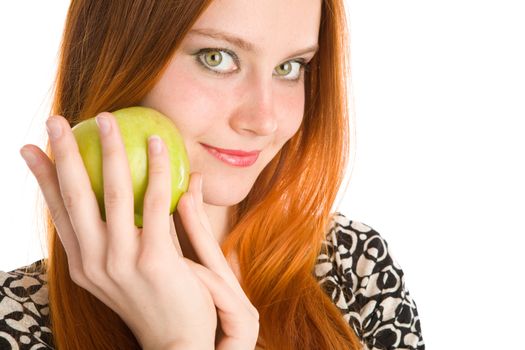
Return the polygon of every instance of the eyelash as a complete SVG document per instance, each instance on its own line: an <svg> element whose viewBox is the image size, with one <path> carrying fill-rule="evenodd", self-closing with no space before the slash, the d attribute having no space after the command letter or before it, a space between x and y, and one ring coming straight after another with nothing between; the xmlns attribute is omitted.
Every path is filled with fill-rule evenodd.
<svg viewBox="0 0 525 350"><path fill-rule="evenodd" d="M210 71L215 74L220 75L228 75L234 72L225 73L219 72L209 67L201 60L201 56L209 52L217 51L226 53L232 57L234 62L238 66L240 65L240 61L235 53L230 50L222 48L204 48L193 54L198 64L205 68L206 70ZM283 78L282 80L293 83L301 80L302 76L302 72L308 72L310 67L306 60L302 58L291 60L281 63L284 64L290 62L295 62L300 64L300 72L297 79L289 79Z"/></svg>

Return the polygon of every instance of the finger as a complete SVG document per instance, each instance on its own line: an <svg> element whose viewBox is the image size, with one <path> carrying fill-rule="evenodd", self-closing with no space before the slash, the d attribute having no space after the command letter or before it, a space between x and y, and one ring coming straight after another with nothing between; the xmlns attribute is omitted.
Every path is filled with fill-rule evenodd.
<svg viewBox="0 0 525 350"><path fill-rule="evenodd" d="M37 147L30 145L26 145L20 151L25 160L32 156L33 161L26 162L37 181L49 210L58 235L66 253L67 257L69 273L72 280L78 285L87 289L110 307L113 307L111 302L105 293L96 286L92 285L85 277L82 261L80 246L62 197L57 172L55 166L46 154Z"/></svg>
<svg viewBox="0 0 525 350"><path fill-rule="evenodd" d="M259 324L259 315L256 309L250 304L243 307L243 303L223 279L215 273L201 265L196 263L189 259L184 258L184 262L189 266L208 290L217 309L217 314L220 321L220 330L223 335L216 345L217 350L253 348L258 338Z"/></svg>
<svg viewBox="0 0 525 350"><path fill-rule="evenodd" d="M209 232L213 232L207 215L204 210L202 189L203 179L203 174L196 172L191 174L194 181L190 183L188 191L192 194L195 201L197 212L199 216L201 222L204 227Z"/></svg>
<svg viewBox="0 0 525 350"><path fill-rule="evenodd" d="M202 265L213 271L226 281L233 290L248 304L250 304L236 277L225 258L219 244L211 231L209 221L202 206L197 203L202 203L202 194L201 187L199 183L201 175L197 173L192 173L190 179L189 190L181 198L177 207L179 212L188 237Z"/></svg>
<svg viewBox="0 0 525 350"><path fill-rule="evenodd" d="M209 291L214 301L215 306L225 315L236 315L236 319L243 318L243 312L244 314L244 318L248 320L259 320L259 315L254 306L250 303L248 308L243 302L228 284L218 274L195 262L190 259L184 258L184 260L187 264L196 274ZM246 307L241 309L241 314L239 317L240 302Z"/></svg>
<svg viewBox="0 0 525 350"><path fill-rule="evenodd" d="M170 162L169 155L162 139L155 135L148 138L148 186L145 195L143 213L143 250L151 249L151 252L159 251L170 246L168 243L171 239L170 234L170 222L173 217L169 214L171 201L171 183Z"/></svg>
<svg viewBox="0 0 525 350"><path fill-rule="evenodd" d="M129 261L127 257L136 253L138 245L138 235L132 235L138 231L134 224L134 200L130 168L125 148L118 125L114 116L110 113L102 112L96 118L96 122L99 128L100 141L102 145L104 202L106 217L107 236L108 242L107 251L108 264L112 264L114 259L118 262Z"/></svg>
<svg viewBox="0 0 525 350"><path fill-rule="evenodd" d="M219 273L219 271L229 267L221 251L216 250L220 248L216 239L213 234L207 219L204 221L198 210L196 200L197 202L199 174L193 172L190 177L189 190L182 195L177 206L177 210L179 213L188 238L194 249L202 265L214 270ZM220 272L224 274L225 270Z"/></svg>
<svg viewBox="0 0 525 350"><path fill-rule="evenodd" d="M60 239L67 256L70 269L81 269L81 264L80 247L69 218L66 208L64 207L60 190L55 166L45 153L38 148L30 145L26 145L20 151L30 170L35 177L41 190Z"/></svg>
<svg viewBox="0 0 525 350"><path fill-rule="evenodd" d="M80 247L82 262L89 262L93 263L102 261L102 256L105 252L105 238L100 234L103 230L98 204L83 162L78 150L78 146L67 120L61 116L53 116L48 119L47 126L52 149L55 159L58 181L63 202L70 219L71 225L76 235Z"/></svg>

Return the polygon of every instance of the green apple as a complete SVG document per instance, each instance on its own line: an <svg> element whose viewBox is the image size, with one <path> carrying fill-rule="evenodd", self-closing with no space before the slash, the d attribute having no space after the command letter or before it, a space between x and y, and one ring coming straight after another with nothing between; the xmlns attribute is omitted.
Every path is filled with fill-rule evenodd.
<svg viewBox="0 0 525 350"><path fill-rule="evenodd" d="M171 171L171 194L170 215L174 212L179 199L183 193L187 191L189 183L189 163L182 137L172 121L167 117L154 109L138 106L122 109L112 112L118 124L126 152L131 174L134 199L134 222L137 227L143 227L143 209L144 197L148 183L148 154L147 141L148 137L154 134L160 136L167 148L170 157ZM80 154L82 158L94 192L98 202L101 215L105 222L104 193L103 189L102 154L98 128L94 117L78 123L72 130L77 142Z"/></svg>

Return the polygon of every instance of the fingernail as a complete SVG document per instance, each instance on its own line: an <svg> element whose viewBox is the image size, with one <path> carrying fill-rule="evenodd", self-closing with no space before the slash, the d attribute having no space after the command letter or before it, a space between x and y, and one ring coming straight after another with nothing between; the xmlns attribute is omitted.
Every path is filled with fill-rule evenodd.
<svg viewBox="0 0 525 350"><path fill-rule="evenodd" d="M61 127L59 121L54 119L55 118L50 117L46 122L46 127L48 134L50 138L55 140L56 139L61 135Z"/></svg>
<svg viewBox="0 0 525 350"><path fill-rule="evenodd" d="M33 166L36 162L37 159L36 158L31 152L23 148L21 148L20 151L19 151L22 157L28 166Z"/></svg>
<svg viewBox="0 0 525 350"><path fill-rule="evenodd" d="M202 175L200 175L199 186L199 192L203 193L202 192L202 186L203 180Z"/></svg>
<svg viewBox="0 0 525 350"><path fill-rule="evenodd" d="M161 141L160 137L156 135L153 135L148 138L149 148L151 153L154 154L159 154L161 151Z"/></svg>
<svg viewBox="0 0 525 350"><path fill-rule="evenodd" d="M109 133L111 126L109 119L107 117L100 115L98 115L95 119L98 127L101 133L101 134L106 135Z"/></svg>

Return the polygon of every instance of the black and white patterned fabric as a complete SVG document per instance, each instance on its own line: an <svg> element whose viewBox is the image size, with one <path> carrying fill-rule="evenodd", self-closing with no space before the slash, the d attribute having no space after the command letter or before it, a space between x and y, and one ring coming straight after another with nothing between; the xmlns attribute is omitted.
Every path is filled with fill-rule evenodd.
<svg viewBox="0 0 525 350"><path fill-rule="evenodd" d="M341 311L345 320L351 325L362 341L364 350L403 349L411 349L424 350L425 346L422 338L419 318L416 305L405 288L404 276L401 269L389 254L387 243L376 231L362 223L351 221L341 214L336 213L331 227L323 244L323 252L318 257L314 273L323 288ZM24 350L53 349L53 342L49 319L48 297L46 276L40 260L30 265L8 272L0 272L0 350Z"/></svg>
<svg viewBox="0 0 525 350"><path fill-rule="evenodd" d="M336 212L332 226L323 242L325 254L319 255L315 269L315 273L321 284L337 306L343 313L343 317L348 321L362 341L365 350L419 349L424 350L425 346L422 338L419 318L416 305L405 286L404 275L400 267L392 258L385 240L372 228L362 223L349 220L342 214Z"/></svg>
<svg viewBox="0 0 525 350"><path fill-rule="evenodd" d="M0 350L11 350L25 349L29 350L48 349L53 349L52 334L50 330L47 282L45 272L43 274L42 259L32 264L7 273L0 271Z"/></svg>

